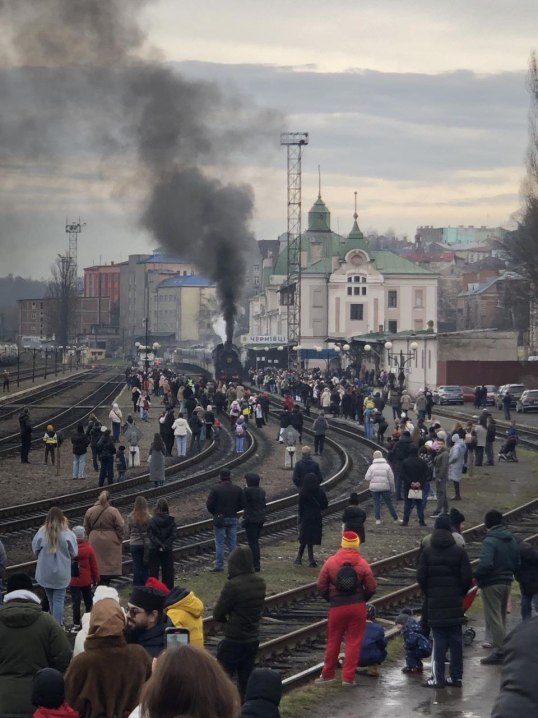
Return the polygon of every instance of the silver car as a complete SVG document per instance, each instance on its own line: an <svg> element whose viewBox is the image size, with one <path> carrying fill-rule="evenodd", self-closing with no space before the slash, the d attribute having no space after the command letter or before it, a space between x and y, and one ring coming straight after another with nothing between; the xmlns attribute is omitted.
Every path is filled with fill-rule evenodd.
<svg viewBox="0 0 538 718"><path fill-rule="evenodd" d="M448 385L446 386L441 386L434 392L433 397L434 403L441 405L446 404L458 404L463 405L464 401L463 392L461 387L457 385Z"/></svg>

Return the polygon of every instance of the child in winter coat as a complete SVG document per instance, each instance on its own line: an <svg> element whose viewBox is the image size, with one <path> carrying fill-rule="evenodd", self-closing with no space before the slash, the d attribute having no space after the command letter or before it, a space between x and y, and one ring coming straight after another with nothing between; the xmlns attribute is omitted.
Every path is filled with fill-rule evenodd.
<svg viewBox="0 0 538 718"><path fill-rule="evenodd" d="M93 605L92 593L91 592L92 584L98 584L100 580L100 575L96 555L93 548L86 539L83 526L74 526L73 531L77 539L78 549L77 560L73 562L72 575L70 586L73 610L73 626L70 633L78 633L81 628L81 598L84 600L85 610L89 615ZM78 576L73 574L77 574L77 564L78 566Z"/></svg>
<svg viewBox="0 0 538 718"><path fill-rule="evenodd" d="M50 455L51 459L51 463L54 467L55 463L55 451L59 443L58 436L54 430L53 425L49 424L44 435L43 440L45 444L45 449L44 464L47 465L48 463L48 456Z"/></svg>
<svg viewBox="0 0 538 718"><path fill-rule="evenodd" d="M364 524L367 517L366 513L359 505L359 496L355 491L350 494L349 506L346 507L342 516L342 531L351 531L357 534L359 537L361 545L365 543L365 531Z"/></svg>
<svg viewBox="0 0 538 718"><path fill-rule="evenodd" d="M376 610L374 604L368 603L366 607L367 609L367 617L365 631L362 642L359 663L359 667L363 668L367 667L367 675L375 677L380 677L379 665L387 658L387 641L383 627L375 622L376 616Z"/></svg>
<svg viewBox="0 0 538 718"><path fill-rule="evenodd" d="M124 480L127 467L127 458L125 452L126 446L120 445L117 450L115 461L118 474L118 481L122 481Z"/></svg>
<svg viewBox="0 0 538 718"><path fill-rule="evenodd" d="M33 682L31 702L37 709L34 714L34 718L78 718L80 714L65 702L65 692L63 674L52 668L45 668L40 670L35 674Z"/></svg>
<svg viewBox="0 0 538 718"><path fill-rule="evenodd" d="M236 453L242 453L244 444L245 432L245 424L244 420L242 416L240 416L237 421L235 426L236 444Z"/></svg>
<svg viewBox="0 0 538 718"><path fill-rule="evenodd" d="M425 637L419 624L413 617L410 609L404 608L395 620L395 624L399 627L404 639L405 656L406 664L402 670L403 673L422 673L423 669L423 665L422 660L430 655L432 649L430 641Z"/></svg>
<svg viewBox="0 0 538 718"><path fill-rule="evenodd" d="M273 669L267 668L255 668L251 674L247 684L244 702L241 709L240 718L280 718L279 706L282 695L282 680L280 674Z"/></svg>
<svg viewBox="0 0 538 718"><path fill-rule="evenodd" d="M168 594L165 600L164 609L165 614L175 627L184 627L189 629L190 643L203 648L204 644L203 616L204 608L204 604L188 587L175 586Z"/></svg>

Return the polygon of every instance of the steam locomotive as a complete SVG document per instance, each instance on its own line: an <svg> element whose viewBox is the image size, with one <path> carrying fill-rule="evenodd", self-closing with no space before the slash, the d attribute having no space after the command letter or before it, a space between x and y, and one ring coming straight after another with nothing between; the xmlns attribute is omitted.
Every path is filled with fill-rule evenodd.
<svg viewBox="0 0 538 718"><path fill-rule="evenodd" d="M231 382L232 381L237 382L242 380L243 376L243 367L241 363L239 350L234 344L221 344L216 346L212 353L214 365L214 376L217 381Z"/></svg>

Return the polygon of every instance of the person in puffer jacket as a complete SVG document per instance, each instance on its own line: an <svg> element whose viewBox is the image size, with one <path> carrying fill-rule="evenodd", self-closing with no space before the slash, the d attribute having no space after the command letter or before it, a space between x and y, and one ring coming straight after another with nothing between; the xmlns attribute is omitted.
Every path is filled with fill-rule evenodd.
<svg viewBox="0 0 538 718"><path fill-rule="evenodd" d="M240 718L280 718L279 705L282 695L282 680L280 674L275 670L268 668L256 668L252 673L248 682L245 695L245 701L241 709Z"/></svg>
<svg viewBox="0 0 538 718"><path fill-rule="evenodd" d="M394 476L393 471L384 457L381 451L375 451L373 455L373 461L366 473L365 480L369 482L369 488L372 494L374 506L374 513L377 525L381 524L381 498L389 510L394 522L398 522L398 516L392 502L391 493L395 491Z"/></svg>
<svg viewBox="0 0 538 718"><path fill-rule="evenodd" d="M425 637L420 625L414 618L410 609L404 608L395 620L395 624L399 628L404 639L405 659L406 665L402 669L402 673L423 673L423 665L422 660L431 654L431 642Z"/></svg>
<svg viewBox="0 0 538 718"><path fill-rule="evenodd" d="M387 652L386 648L388 643L383 627L375 622L376 616L376 611L375 606L371 603L367 603L367 620L361 648L359 663L360 668L367 667L367 674L374 677L379 677L380 674L379 669L380 664L384 662L387 657Z"/></svg>
<svg viewBox="0 0 538 718"><path fill-rule="evenodd" d="M356 533L347 531L342 536L341 548L325 562L318 579L317 586L319 593L329 601L327 641L324 664L321 677L316 680L320 683L333 681L341 645L342 638L345 633L345 656L342 673L342 685L353 685L366 623L366 601L376 592L377 584L369 564L361 555L359 551L360 540ZM357 580L355 588L344 592L337 587L340 571L344 568L352 567L355 571Z"/></svg>
<svg viewBox="0 0 538 718"><path fill-rule="evenodd" d="M204 604L190 589L176 585L167 595L164 606L164 612L172 622L175 627L184 627L189 629L190 633L190 643L204 648L204 640L203 621L202 617L204 609Z"/></svg>

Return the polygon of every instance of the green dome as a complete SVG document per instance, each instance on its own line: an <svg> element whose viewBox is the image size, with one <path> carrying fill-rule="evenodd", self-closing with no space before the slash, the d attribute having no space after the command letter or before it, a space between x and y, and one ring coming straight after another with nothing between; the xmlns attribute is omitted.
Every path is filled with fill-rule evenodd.
<svg viewBox="0 0 538 718"><path fill-rule="evenodd" d="M318 198L312 207L308 214L308 231L330 231L330 212L319 194Z"/></svg>
<svg viewBox="0 0 538 718"><path fill-rule="evenodd" d="M344 257L350 251L354 249L359 249L368 253L368 244L364 237L364 236L359 227L357 221L357 216L355 213L354 218L354 224L342 249L341 256Z"/></svg>

